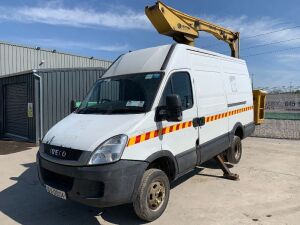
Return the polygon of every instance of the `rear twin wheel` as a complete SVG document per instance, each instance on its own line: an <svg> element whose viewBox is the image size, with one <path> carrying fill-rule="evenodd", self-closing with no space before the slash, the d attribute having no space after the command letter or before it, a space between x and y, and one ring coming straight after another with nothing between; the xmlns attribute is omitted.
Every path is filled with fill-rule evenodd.
<svg viewBox="0 0 300 225"><path fill-rule="evenodd" d="M240 137L236 136L234 136L232 143L232 144L228 150L226 152L226 157L229 163L236 164L238 164L241 159L242 153L242 145Z"/></svg>

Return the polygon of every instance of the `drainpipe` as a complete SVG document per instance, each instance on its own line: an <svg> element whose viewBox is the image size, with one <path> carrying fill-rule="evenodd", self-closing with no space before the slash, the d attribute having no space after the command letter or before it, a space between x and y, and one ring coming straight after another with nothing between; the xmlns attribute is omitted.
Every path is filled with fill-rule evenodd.
<svg viewBox="0 0 300 225"><path fill-rule="evenodd" d="M33 75L39 79L39 88L40 100L40 104L39 102L40 106L40 140L42 140L43 136L43 105L42 107L43 100L42 102L43 98L43 93L42 80L41 76L36 73L36 70L33 70Z"/></svg>

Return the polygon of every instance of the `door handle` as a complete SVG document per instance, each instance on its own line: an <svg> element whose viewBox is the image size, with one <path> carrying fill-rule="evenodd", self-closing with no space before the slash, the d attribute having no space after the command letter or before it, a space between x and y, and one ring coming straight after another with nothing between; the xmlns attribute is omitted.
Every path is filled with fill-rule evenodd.
<svg viewBox="0 0 300 225"><path fill-rule="evenodd" d="M193 119L192 124L193 122L193 127L198 127L206 125L205 124L205 117L197 117Z"/></svg>
<svg viewBox="0 0 300 225"><path fill-rule="evenodd" d="M205 124L205 117L197 117L193 119L193 126L196 127L204 126Z"/></svg>

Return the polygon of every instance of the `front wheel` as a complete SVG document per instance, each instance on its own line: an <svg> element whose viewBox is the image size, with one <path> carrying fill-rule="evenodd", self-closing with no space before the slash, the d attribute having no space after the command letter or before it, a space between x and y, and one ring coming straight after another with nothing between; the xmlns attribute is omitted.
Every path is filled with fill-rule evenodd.
<svg viewBox="0 0 300 225"><path fill-rule="evenodd" d="M165 173L158 169L150 169L145 171L140 186L138 190L137 196L133 203L135 214L140 218L145 221L151 222L160 217L165 210L168 203L170 190L170 185L169 180Z"/></svg>
<svg viewBox="0 0 300 225"><path fill-rule="evenodd" d="M228 162L234 164L238 164L241 158L242 154L242 145L240 137L234 135L231 147L227 150L227 154L226 155Z"/></svg>

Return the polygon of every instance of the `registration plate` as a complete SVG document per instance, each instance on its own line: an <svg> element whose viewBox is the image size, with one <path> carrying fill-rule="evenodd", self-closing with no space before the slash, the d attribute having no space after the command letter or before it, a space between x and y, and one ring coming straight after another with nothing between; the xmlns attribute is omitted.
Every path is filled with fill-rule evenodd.
<svg viewBox="0 0 300 225"><path fill-rule="evenodd" d="M65 192L54 188L47 185L46 186L46 191L51 194L59 198L66 200L66 194Z"/></svg>

